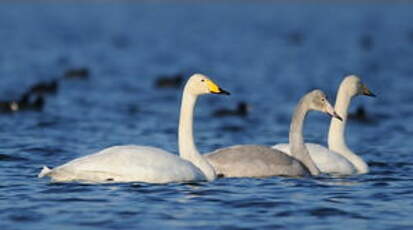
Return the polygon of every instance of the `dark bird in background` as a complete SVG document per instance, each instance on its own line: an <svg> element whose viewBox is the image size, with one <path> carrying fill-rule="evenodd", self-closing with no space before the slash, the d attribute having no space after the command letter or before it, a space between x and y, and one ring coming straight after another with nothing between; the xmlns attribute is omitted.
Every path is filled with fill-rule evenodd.
<svg viewBox="0 0 413 230"><path fill-rule="evenodd" d="M42 95L36 95L29 93L31 92L27 92L21 96L18 100L6 101L0 101L0 112L6 113L11 112L15 112L28 110L32 110L41 111L43 108L45 103L44 98Z"/></svg>
<svg viewBox="0 0 413 230"><path fill-rule="evenodd" d="M45 100L43 96L41 95L37 95L27 94L28 93L24 94L18 102L18 106L19 105L21 109L30 110L35 110L42 111L45 103Z"/></svg>
<svg viewBox="0 0 413 230"><path fill-rule="evenodd" d="M58 78L53 80L40 82L35 84L30 87L16 100L4 101L0 101L0 112L6 113L9 112L15 112L27 110L42 111L45 104L45 100L44 96L48 94L57 94L59 87L59 82ZM86 68L80 68L76 69L70 69L65 72L63 76L65 78L70 78L85 79L89 77L89 70Z"/></svg>
<svg viewBox="0 0 413 230"><path fill-rule="evenodd" d="M184 78L184 74L180 73L172 75L163 75L159 76L155 82L155 87L158 88L178 88L182 85Z"/></svg>
<svg viewBox="0 0 413 230"><path fill-rule="evenodd" d="M361 106L359 106L354 113L351 113L348 115L349 119L358 120L366 120L367 118L367 116L365 108Z"/></svg>
<svg viewBox="0 0 413 230"><path fill-rule="evenodd" d="M362 106L358 106L360 107L357 107L356 111L352 113L349 113L348 118L352 120L355 120L361 122L373 122L373 119L370 117L368 115L365 108Z"/></svg>
<svg viewBox="0 0 413 230"><path fill-rule="evenodd" d="M375 124L381 119L387 119L391 117L389 114L378 113L370 114L367 111L363 106L358 106L360 107L357 107L356 111L352 113L349 113L348 118L355 121L364 123Z"/></svg>
<svg viewBox="0 0 413 230"><path fill-rule="evenodd" d="M89 69L85 67L80 67L82 68L78 68L70 69L66 70L66 71L63 76L63 78L70 79L88 79L90 74Z"/></svg>
<svg viewBox="0 0 413 230"><path fill-rule="evenodd" d="M43 110L45 102L44 96L47 94L56 94L58 90L59 86L59 82L56 80L52 80L50 81L46 81L37 83L28 88L17 100L7 101L0 101L0 112L14 112L28 110L34 110L39 111Z"/></svg>
<svg viewBox="0 0 413 230"><path fill-rule="evenodd" d="M237 109L228 109L224 108L216 110L213 114L213 116L217 117L232 116L238 116L243 117L247 116L250 110L250 106L245 102L239 102L236 108Z"/></svg>
<svg viewBox="0 0 413 230"><path fill-rule="evenodd" d="M56 94L57 90L58 92L59 85L57 80L52 80L50 81L37 83L35 84L31 87L29 89L24 95L37 94L37 95L52 94Z"/></svg>
<svg viewBox="0 0 413 230"><path fill-rule="evenodd" d="M0 101L0 111L4 113L7 112L13 112L18 110L19 109L18 105L16 101Z"/></svg>
<svg viewBox="0 0 413 230"><path fill-rule="evenodd" d="M240 132L244 130L245 128L241 126L237 125L225 125L220 128L220 129L224 131L233 132Z"/></svg>

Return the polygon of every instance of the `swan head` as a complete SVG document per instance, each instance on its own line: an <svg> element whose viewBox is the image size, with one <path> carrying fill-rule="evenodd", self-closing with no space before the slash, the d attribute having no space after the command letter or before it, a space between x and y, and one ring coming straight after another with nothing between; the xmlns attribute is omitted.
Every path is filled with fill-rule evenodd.
<svg viewBox="0 0 413 230"><path fill-rule="evenodd" d="M309 100L310 98L309 104L309 108L312 110L320 111L329 114L329 115L342 121L342 119L337 113L334 108L330 103L327 98L324 92L320 90L317 89L312 91L308 94Z"/></svg>
<svg viewBox="0 0 413 230"><path fill-rule="evenodd" d="M346 87L346 88L351 96L362 95L374 97L376 96L375 94L371 92L369 88L362 82L358 76L354 75L350 75L344 78L342 85L343 83Z"/></svg>
<svg viewBox="0 0 413 230"><path fill-rule="evenodd" d="M208 77L202 74L193 74L189 79L186 84L186 88L194 95L213 94L219 94L230 95L229 91L224 90L220 87Z"/></svg>

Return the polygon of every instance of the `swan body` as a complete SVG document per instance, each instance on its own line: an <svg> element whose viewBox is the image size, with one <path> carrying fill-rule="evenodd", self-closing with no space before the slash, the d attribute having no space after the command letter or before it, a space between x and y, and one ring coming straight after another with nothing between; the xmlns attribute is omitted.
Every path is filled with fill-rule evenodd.
<svg viewBox="0 0 413 230"><path fill-rule="evenodd" d="M216 176L213 168L201 154L197 150L193 138L193 113L197 98L199 95L211 93L218 94L230 94L216 85L213 81L201 74L194 74L188 81L183 92L179 128L179 144L180 156L169 153L161 149L152 147L131 145L110 147L99 152L76 159L55 168L50 169L44 166L38 177L49 176L53 182L69 182L73 181L82 182L100 183L117 182L136 182L161 183L195 181L210 181L214 180Z"/></svg>
<svg viewBox="0 0 413 230"><path fill-rule="evenodd" d="M271 147L256 145L240 145L219 149L205 156L215 169L218 174L224 177L256 177L279 176L300 176L317 175L321 172L315 165L308 153L304 144L302 134L302 128L304 120L308 111L313 110L323 111L332 115L338 117L334 110L327 100L324 93L319 90L314 90L303 97L298 104L295 110L291 124L290 131L290 141L293 147L293 154L291 156L281 151L273 149Z"/></svg>
<svg viewBox="0 0 413 230"><path fill-rule="evenodd" d="M348 175L356 173L356 170L351 162L350 162L340 154L339 154L328 149L321 145L313 143L305 143L307 149L308 149L312 159L321 172L326 173L337 174L341 174ZM283 143L273 146L273 148L281 151L291 156L290 149L290 145Z"/></svg>
<svg viewBox="0 0 413 230"><path fill-rule="evenodd" d="M50 176L53 181L65 182L78 181L102 183L107 182L122 182L149 181L152 183L166 183L172 181L198 181L207 180L204 174L195 166L191 162L184 160L178 156L170 153L158 148L142 146L128 145L130 146L116 146L105 149L99 152L76 159L57 167L52 170L45 167L39 177Z"/></svg>
<svg viewBox="0 0 413 230"><path fill-rule="evenodd" d="M254 145L237 145L226 148L218 149L211 153L205 155L208 160L215 168L217 175L225 177L259 177L282 176L300 177L312 175L311 174L308 169L299 161L280 151L278 151L266 146Z"/></svg>
<svg viewBox="0 0 413 230"><path fill-rule="evenodd" d="M344 175L367 173L368 171L368 166L361 157L351 151L347 146L344 136L348 113L348 108L352 98L358 95L375 96L361 81L356 75L350 75L343 79L338 91L335 107L336 112L343 118L342 122L332 119L330 125L328 137L328 148L318 144L310 143L306 144L307 148L312 159L320 170L320 171L324 173ZM289 144L279 144L272 147L284 152L290 154L290 148Z"/></svg>

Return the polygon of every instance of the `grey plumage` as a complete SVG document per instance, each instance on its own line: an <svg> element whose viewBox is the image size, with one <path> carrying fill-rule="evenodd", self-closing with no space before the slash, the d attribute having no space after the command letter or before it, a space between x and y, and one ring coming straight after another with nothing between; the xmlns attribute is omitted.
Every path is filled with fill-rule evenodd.
<svg viewBox="0 0 413 230"><path fill-rule="evenodd" d="M324 112L336 117L340 118L326 98L325 94L320 90L313 90L301 98L294 112L290 128L289 139L291 147L291 156L278 150L269 147L258 145L239 145L217 150L205 156L214 168L218 175L220 174L224 177L257 177L280 176L298 176L319 175L320 171L313 162L304 143L303 132L303 124L308 112L312 110L316 110Z"/></svg>
<svg viewBox="0 0 413 230"><path fill-rule="evenodd" d="M282 152L266 146L254 145L238 145L227 148L219 149L211 153L204 155L214 167L217 174L226 177L258 177L281 176L289 176L293 177L300 176L307 176L311 175L307 168L302 163L290 156Z"/></svg>

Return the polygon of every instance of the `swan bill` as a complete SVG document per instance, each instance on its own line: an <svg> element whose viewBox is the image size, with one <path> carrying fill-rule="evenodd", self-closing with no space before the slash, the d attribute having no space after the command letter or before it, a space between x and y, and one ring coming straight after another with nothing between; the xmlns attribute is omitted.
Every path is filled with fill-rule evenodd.
<svg viewBox="0 0 413 230"><path fill-rule="evenodd" d="M329 115L341 121L343 121L343 118L335 112L332 113L334 114L330 114L329 112Z"/></svg>
<svg viewBox="0 0 413 230"><path fill-rule="evenodd" d="M342 117L339 115L331 105L329 102L325 101L326 105L326 110L325 112L330 115L330 116L335 118L341 121L343 121Z"/></svg>
<svg viewBox="0 0 413 230"><path fill-rule="evenodd" d="M227 91L220 88L218 88L218 92L210 91L211 93L215 94L219 94L230 95L230 92Z"/></svg>
<svg viewBox="0 0 413 230"><path fill-rule="evenodd" d="M341 121L343 121L343 118L335 111L333 107L331 107L331 105L327 108L327 112L326 110L327 114L328 114L332 117L337 119Z"/></svg>
<svg viewBox="0 0 413 230"><path fill-rule="evenodd" d="M210 93L215 94L219 94L230 95L230 93L228 91L224 90L221 88L215 83L211 80L207 79L209 80L206 80L207 85L210 92Z"/></svg>
<svg viewBox="0 0 413 230"><path fill-rule="evenodd" d="M363 95L372 97L376 97L376 95L369 90L364 84L363 86L362 93Z"/></svg>

